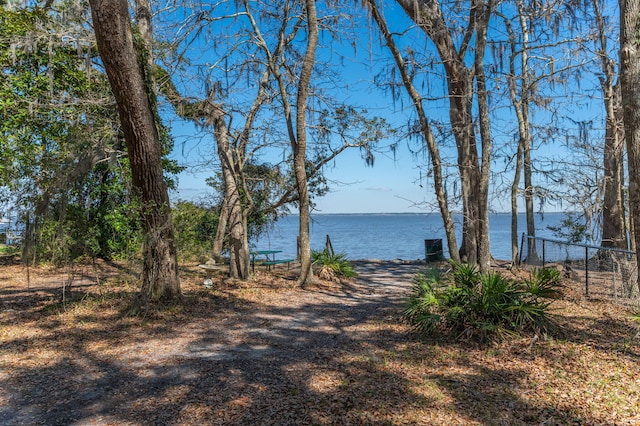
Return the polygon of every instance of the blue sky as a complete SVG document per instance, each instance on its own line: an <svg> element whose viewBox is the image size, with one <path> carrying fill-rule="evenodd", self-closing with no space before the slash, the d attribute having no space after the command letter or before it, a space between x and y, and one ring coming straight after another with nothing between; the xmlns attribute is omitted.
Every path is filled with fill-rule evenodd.
<svg viewBox="0 0 640 426"><path fill-rule="evenodd" d="M327 177L331 181L331 192L322 198L315 200L317 212L326 213L366 213L413 212L426 211L424 207L419 209L412 205L425 199L428 191L411 182L416 178L417 171L401 162L379 156L374 167L365 167L358 154L346 153L336 160L336 166L325 173ZM173 199L199 199L206 196L208 191L204 184L205 180L211 173L206 171L198 172L189 170L182 173L179 178L179 189L171 195Z"/></svg>
<svg viewBox="0 0 640 426"><path fill-rule="evenodd" d="M315 200L317 212L331 213L414 212L431 210L425 207L416 207L417 203L433 198L427 187L420 187L418 180L420 174L405 143L400 143L395 156L388 152L377 153L374 167L367 167L358 150L345 151L329 166L325 168L325 176L330 181L331 192L323 197ZM370 114L384 117L395 125L400 122L404 123L413 111L409 107L405 110L400 102L393 103L389 95L373 87L374 72L372 69L381 55L386 53L376 40L371 39L371 51L366 42L355 50L352 46L341 47L325 54L332 55L338 50L342 56L340 64L346 72L341 73L341 84L348 84L349 90L344 94L350 103L367 109ZM192 137L199 132L189 124L174 122L172 126L176 144L172 157L187 168L179 177L179 188L171 194L173 199L201 200L211 193L204 181L218 169L214 162L206 166L207 158L215 157L214 142L210 136ZM395 8L386 11L398 20L405 19L403 13ZM381 146L395 141L381 141ZM371 37L378 37L373 31ZM369 33L362 36L369 39Z"/></svg>
<svg viewBox="0 0 640 426"><path fill-rule="evenodd" d="M427 158L417 161L408 148L406 142L401 142L394 156L387 152L377 153L374 167L367 167L357 151L348 151L340 155L324 172L331 185L331 192L322 198L315 200L317 211L325 213L437 212L431 183L417 167L421 164L427 163ZM396 126L402 126L415 115L413 109L407 100L393 102L389 94L373 87L374 74L380 71L379 64L389 61L388 55L380 43L376 32L362 33L362 44L355 52L351 46L344 47L340 64L342 68L341 83L349 83L349 89L344 95L350 102L368 109L371 114L383 116ZM172 157L188 168L179 176L179 187L172 195L172 199L202 200L210 193L204 181L216 172L214 143L210 135L193 136L197 133L193 126L174 123L173 128L177 143ZM499 112L493 118L494 131L493 135L495 150L499 150L501 144L512 144L515 121L508 105L508 99L503 96L493 103ZM563 113L582 119L595 119L595 128L601 128L602 115L599 111L598 101L585 99L570 105L567 100ZM443 98L425 103L429 119L446 122L448 115L448 102ZM440 97L445 89L443 78L432 77L423 84L424 96ZM391 25L401 29L407 20L401 10L392 7L385 10ZM496 211L508 211L507 194L498 194L491 199L491 208ZM541 146L536 155L565 155L557 142L550 145ZM407 34L405 43L425 39L418 30L413 29ZM453 163L455 159L455 149L441 147L446 162ZM543 124L547 118L544 111L537 111L533 123ZM422 45L410 45L415 49L427 49L426 41L419 41ZM504 164L497 164L493 171L504 170ZM508 173L503 176L503 182L508 182L512 177ZM596 109L589 105L595 101ZM391 141L381 141L385 145ZM554 210L551 206L547 211Z"/></svg>
<svg viewBox="0 0 640 426"><path fill-rule="evenodd" d="M331 193L315 200L317 213L379 213L431 211L428 206L417 207L416 203L433 199L429 187L419 185L419 172L406 145L401 143L395 157L389 152L378 153L373 167L366 166L357 149L344 152L325 168L325 175L330 182ZM177 138L173 157L188 168L179 176L179 188L171 194L173 199L199 200L207 197L211 192L204 182L217 170L217 165L199 164L205 163L213 148L213 141L209 139L192 139L190 126L175 126L181 130L175 133L182 136Z"/></svg>

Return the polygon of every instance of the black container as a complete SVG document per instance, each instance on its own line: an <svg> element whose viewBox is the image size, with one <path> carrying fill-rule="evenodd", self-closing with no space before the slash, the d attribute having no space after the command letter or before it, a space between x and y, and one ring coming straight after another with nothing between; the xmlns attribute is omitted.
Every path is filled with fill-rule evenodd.
<svg viewBox="0 0 640 426"><path fill-rule="evenodd" d="M425 239L425 258L426 262L440 261L444 260L443 251L443 246L442 239Z"/></svg>

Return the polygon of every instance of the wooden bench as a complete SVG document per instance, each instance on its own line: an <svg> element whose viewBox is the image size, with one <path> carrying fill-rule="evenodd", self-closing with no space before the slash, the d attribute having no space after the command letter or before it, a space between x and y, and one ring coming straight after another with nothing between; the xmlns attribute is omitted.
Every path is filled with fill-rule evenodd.
<svg viewBox="0 0 640 426"><path fill-rule="evenodd" d="M281 260L276 260L266 261L261 264L265 266L266 266L268 271L272 267L270 266L287 263L287 268L291 267L290 266L290 263L295 261L295 259L283 259Z"/></svg>

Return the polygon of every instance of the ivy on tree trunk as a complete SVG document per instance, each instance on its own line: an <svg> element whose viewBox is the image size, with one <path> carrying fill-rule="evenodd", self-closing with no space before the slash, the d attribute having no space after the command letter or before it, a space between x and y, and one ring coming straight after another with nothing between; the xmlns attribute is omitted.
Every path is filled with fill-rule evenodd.
<svg viewBox="0 0 640 426"><path fill-rule="evenodd" d="M167 186L164 179L161 158L161 144L155 120L154 107L149 98L151 88L145 84L145 63L140 62L141 53L136 49L126 0L90 0L91 9L98 48L116 100L122 129L127 146L127 151L131 166L133 184L141 200L142 207L141 216L146 236L142 280L141 297L143 302L162 300L176 300L181 298L180 284L177 268L177 256Z"/></svg>

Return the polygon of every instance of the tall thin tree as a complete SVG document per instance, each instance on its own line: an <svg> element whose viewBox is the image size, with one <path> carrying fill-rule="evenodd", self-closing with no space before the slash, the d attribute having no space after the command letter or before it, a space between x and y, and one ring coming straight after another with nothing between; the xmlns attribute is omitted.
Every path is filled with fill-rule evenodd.
<svg viewBox="0 0 640 426"><path fill-rule="evenodd" d="M517 0L516 4L520 41L518 45L516 33L508 19L504 19L507 31L510 49L509 64L509 71L507 78L510 98L518 124L518 141L515 162L515 168L511 191L511 213L512 217L511 226L512 260L514 264L518 261L518 204L517 197L521 178L524 173L524 193L527 235L535 238L534 195L534 190L531 151L532 140L530 114L530 108L533 86L529 60L530 48L529 42L530 32L529 17L523 0ZM534 262L537 258L535 239L531 239L527 245L527 259Z"/></svg>
<svg viewBox="0 0 640 426"><path fill-rule="evenodd" d="M593 14L597 28L595 40L597 57L599 61L601 74L599 80L603 95L606 121L605 128L605 140L603 153L604 178L602 215L602 246L628 249L627 229L625 216L624 177L624 131L620 99L620 89L616 82L616 64L609 54L607 41L609 32L602 10L602 0L592 0Z"/></svg>
<svg viewBox="0 0 640 426"><path fill-rule="evenodd" d="M394 39L385 19L377 5L376 0L367 0L367 4L371 14L379 29L393 57L400 74L404 86L411 99L419 121L422 134L430 156L433 173L433 184L443 224L451 258L456 262L460 261L453 219L447 198L443 180L442 158L423 104L423 98L414 85L406 62Z"/></svg>
<svg viewBox="0 0 640 426"><path fill-rule="evenodd" d="M464 31L457 47L454 38L455 30L447 25L441 4L436 0L396 0L406 13L435 45L446 74L447 91L449 102L449 118L458 153L458 166L463 206L463 232L459 258L473 264L478 264L483 271L489 268L490 253L488 227L488 180L491 164L481 163L478 153L477 137L474 122L474 79L478 78L476 66L483 60L484 46L487 26L492 13L493 2L476 1L472 2ZM488 122L488 115L482 112L481 123L481 150L491 150ZM487 96L476 97L476 102L487 102ZM490 152L482 152L482 160L488 159ZM470 46L474 40L476 45L474 50ZM484 82L481 75L480 88ZM486 112L485 105L480 110Z"/></svg>
<svg viewBox="0 0 640 426"><path fill-rule="evenodd" d="M318 39L318 25L315 0L306 0L307 28L307 46L299 78L296 106L296 138L291 141L294 154L294 169L297 185L299 204L299 220L300 254L301 270L298 282L304 287L313 277L311 261L310 236L310 203L307 180L306 162L307 136L306 116L310 82L314 64Z"/></svg>

